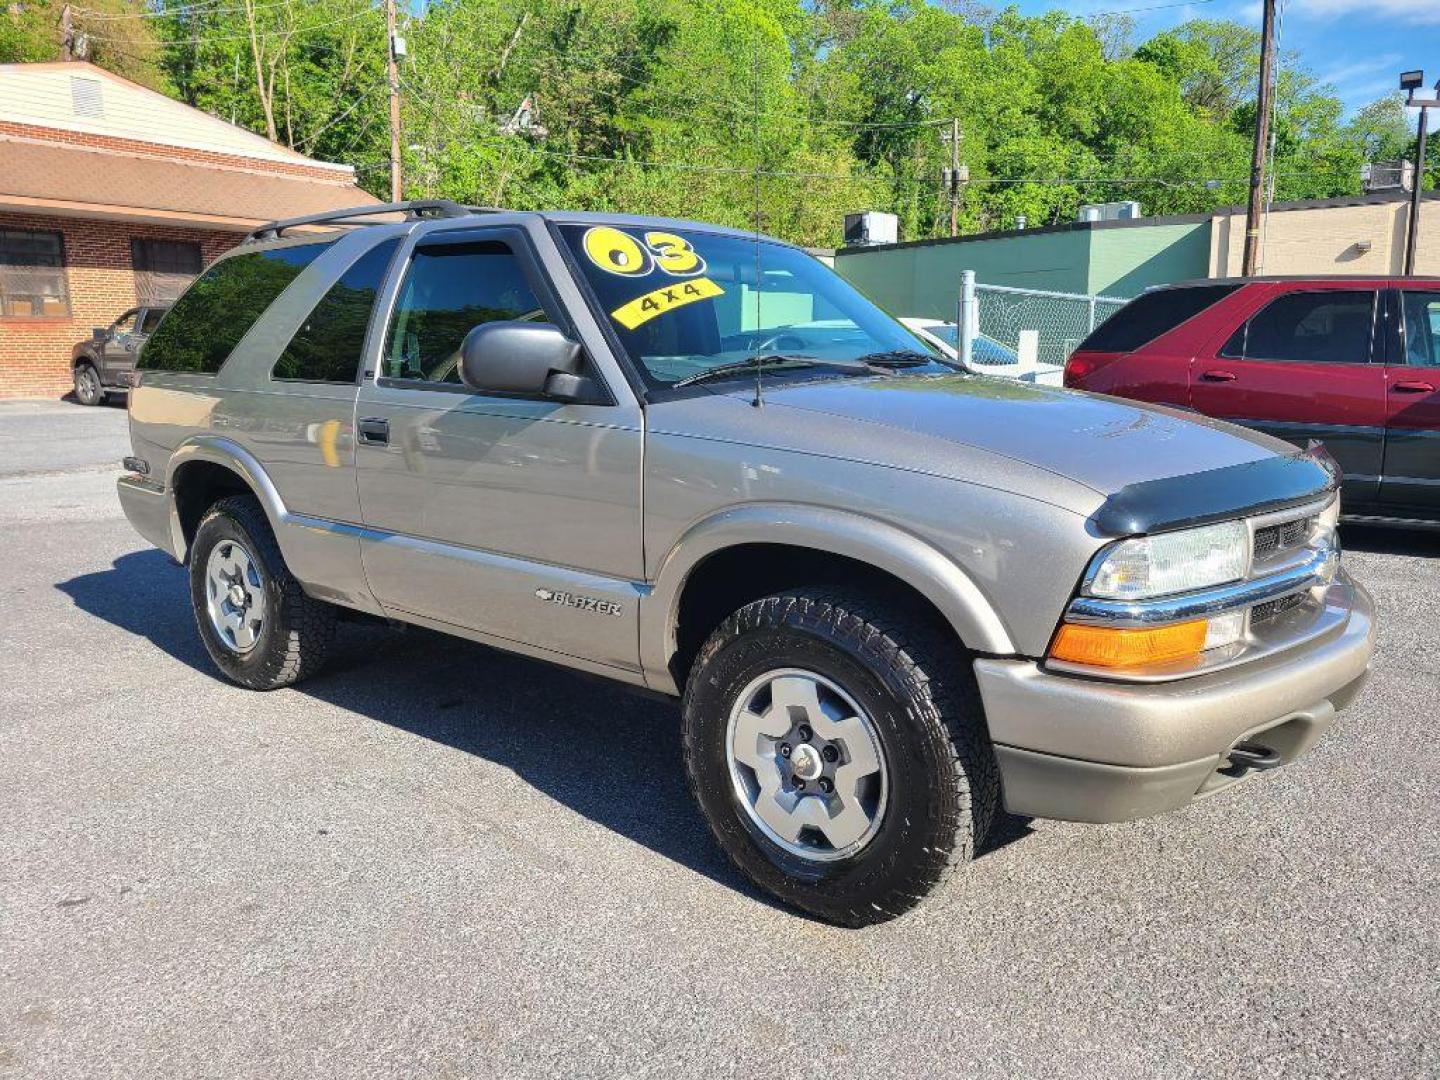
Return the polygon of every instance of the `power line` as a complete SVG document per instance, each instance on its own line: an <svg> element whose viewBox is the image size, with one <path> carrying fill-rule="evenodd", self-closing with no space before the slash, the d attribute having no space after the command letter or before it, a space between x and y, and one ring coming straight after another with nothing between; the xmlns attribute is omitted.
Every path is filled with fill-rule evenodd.
<svg viewBox="0 0 1440 1080"><path fill-rule="evenodd" d="M257 29L253 36L257 38L277 37L286 39L312 33L322 29L355 21L376 12L368 6L363 10L339 18L290 29ZM213 36L207 35L185 38L154 38L150 43L162 48L183 45L202 46L231 41L250 41L252 34L244 34ZM132 43L130 39L87 33L86 37L97 41Z"/></svg>
<svg viewBox="0 0 1440 1080"><path fill-rule="evenodd" d="M1108 16L1132 14L1187 7L1193 7L1216 2L1216 0L1180 0L1180 2L1175 2L1103 12L1093 12L1075 16L1075 18L1086 20Z"/></svg>
<svg viewBox="0 0 1440 1080"><path fill-rule="evenodd" d="M274 0L268 3L258 3L247 7L243 5L223 7L215 6L228 0L203 0L197 3L140 12L106 13L78 7L71 8L76 14L84 16L87 21L107 22L164 18L182 14L200 14L204 15L254 11L292 6L294 0Z"/></svg>

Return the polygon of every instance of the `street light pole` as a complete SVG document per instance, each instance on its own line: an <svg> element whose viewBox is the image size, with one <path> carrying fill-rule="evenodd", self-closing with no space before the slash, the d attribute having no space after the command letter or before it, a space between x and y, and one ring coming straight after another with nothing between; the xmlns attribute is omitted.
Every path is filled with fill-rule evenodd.
<svg viewBox="0 0 1440 1080"><path fill-rule="evenodd" d="M1416 95L1424 83L1423 70L1414 70L1401 73L1400 86L1407 94L1407 106L1420 108L1418 128L1417 152L1412 184L1403 263L1403 273L1408 276L1414 274L1414 263L1418 240L1418 224L1423 189L1427 147L1428 107L1440 105L1440 81L1436 85L1433 94L1428 98Z"/></svg>
<svg viewBox="0 0 1440 1080"><path fill-rule="evenodd" d="M1428 108L1421 105L1418 128L1417 162L1412 185L1403 272L1407 276L1414 274L1414 263L1417 244L1420 206L1424 179L1424 171L1426 156Z"/></svg>

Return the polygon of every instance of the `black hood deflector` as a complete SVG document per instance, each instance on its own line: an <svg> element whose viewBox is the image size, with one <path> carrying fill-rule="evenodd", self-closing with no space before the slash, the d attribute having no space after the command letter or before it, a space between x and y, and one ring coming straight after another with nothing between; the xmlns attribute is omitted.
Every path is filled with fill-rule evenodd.
<svg viewBox="0 0 1440 1080"><path fill-rule="evenodd" d="M1096 531L1103 536L1118 537L1157 532L1261 513L1318 500L1339 488L1339 470L1332 457L1316 444L1312 449L1190 474L1132 483L1109 497L1090 519Z"/></svg>

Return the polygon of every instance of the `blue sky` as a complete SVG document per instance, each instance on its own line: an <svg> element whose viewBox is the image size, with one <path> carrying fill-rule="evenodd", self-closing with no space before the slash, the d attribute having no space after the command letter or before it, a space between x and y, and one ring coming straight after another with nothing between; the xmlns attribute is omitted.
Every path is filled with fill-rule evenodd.
<svg viewBox="0 0 1440 1080"><path fill-rule="evenodd" d="M1330 83L1351 112L1396 87L1401 69L1424 68L1430 86L1440 77L1440 0L1284 0L1280 49L1298 54L1299 61L1324 82ZM1136 24L1137 41L1193 18L1232 19L1259 26L1261 5L1257 0L1213 0L1175 5L1175 0L1021 0L1020 6L1028 15L1059 7L1075 15L1130 9Z"/></svg>

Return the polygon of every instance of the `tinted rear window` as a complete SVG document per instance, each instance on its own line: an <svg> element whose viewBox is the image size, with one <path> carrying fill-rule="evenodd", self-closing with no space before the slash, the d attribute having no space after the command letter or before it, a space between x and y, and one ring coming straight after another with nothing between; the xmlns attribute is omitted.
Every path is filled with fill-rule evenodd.
<svg viewBox="0 0 1440 1080"><path fill-rule="evenodd" d="M1238 288L1237 284L1225 284L1156 290L1137 297L1098 327L1079 345L1079 351L1114 352L1130 352L1166 333L1213 305Z"/></svg>
<svg viewBox="0 0 1440 1080"><path fill-rule="evenodd" d="M328 242L246 253L228 258L212 266L180 297L143 348L138 364L141 369L216 374L235 346L286 287L328 246Z"/></svg>
<svg viewBox="0 0 1440 1080"><path fill-rule="evenodd" d="M1373 291L1326 290L1321 292L1298 292L1282 295L1256 313L1236 331L1221 351L1222 356L1247 359L1309 363L1339 363L1362 364L1370 362L1372 327L1375 319L1377 294Z"/></svg>
<svg viewBox="0 0 1440 1080"><path fill-rule="evenodd" d="M399 241L389 239L358 258L316 305L276 362L271 375L274 379L342 383L354 382L375 297Z"/></svg>

